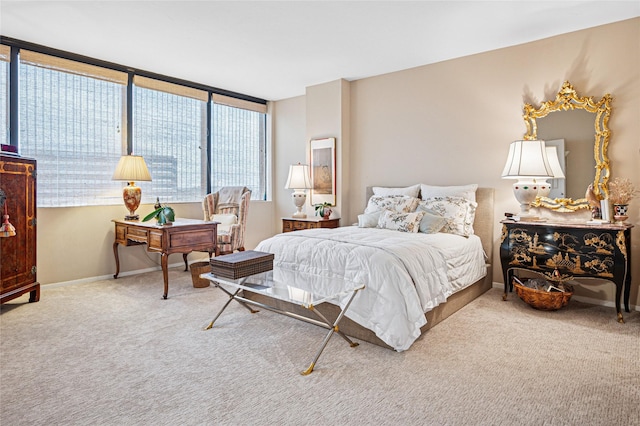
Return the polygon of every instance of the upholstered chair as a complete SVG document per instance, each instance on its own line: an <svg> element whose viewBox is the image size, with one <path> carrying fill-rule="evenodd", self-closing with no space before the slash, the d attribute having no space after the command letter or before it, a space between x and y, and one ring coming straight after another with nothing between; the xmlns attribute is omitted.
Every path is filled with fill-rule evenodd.
<svg viewBox="0 0 640 426"><path fill-rule="evenodd" d="M217 229L217 242L218 254L228 254L237 251L244 251L244 243L245 231L248 209L251 195L251 191L245 187L223 187L219 191L206 195L202 203L204 216L204 220L215 221L219 222Z"/></svg>

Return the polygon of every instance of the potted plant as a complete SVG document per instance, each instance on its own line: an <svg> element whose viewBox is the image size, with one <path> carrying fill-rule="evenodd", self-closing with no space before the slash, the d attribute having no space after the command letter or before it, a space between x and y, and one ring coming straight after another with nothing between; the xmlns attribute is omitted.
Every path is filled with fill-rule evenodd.
<svg viewBox="0 0 640 426"><path fill-rule="evenodd" d="M143 221L148 221L155 217L158 225L171 225L174 220L175 222L175 214L173 209L169 206L165 205L166 206L161 206L153 211L145 217L144 216Z"/></svg>
<svg viewBox="0 0 640 426"><path fill-rule="evenodd" d="M628 178L620 178L616 177L613 181L609 183L609 197L610 201L613 205L614 213L614 218L619 221L623 221L627 219L627 210L629 201L637 194L637 190Z"/></svg>
<svg viewBox="0 0 640 426"><path fill-rule="evenodd" d="M315 214L316 216L320 216L324 219L329 219L330 214L331 215L332 211L333 210L328 207L331 207L331 204L327 202L323 202L323 203L314 205L315 210Z"/></svg>

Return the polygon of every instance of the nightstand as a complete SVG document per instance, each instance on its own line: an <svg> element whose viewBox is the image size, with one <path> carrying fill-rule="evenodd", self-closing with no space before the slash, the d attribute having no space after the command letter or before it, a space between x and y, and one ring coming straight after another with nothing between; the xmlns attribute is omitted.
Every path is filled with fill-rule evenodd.
<svg viewBox="0 0 640 426"><path fill-rule="evenodd" d="M316 217L309 218L282 218L282 232L289 232L299 230L319 228L338 228L340 219L323 219Z"/></svg>

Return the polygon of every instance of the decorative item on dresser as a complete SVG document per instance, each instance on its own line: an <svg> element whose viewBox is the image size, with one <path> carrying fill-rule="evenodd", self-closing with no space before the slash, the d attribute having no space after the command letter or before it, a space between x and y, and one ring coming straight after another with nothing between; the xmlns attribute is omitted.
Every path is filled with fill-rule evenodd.
<svg viewBox="0 0 640 426"><path fill-rule="evenodd" d="M302 209L306 202L306 190L311 188L311 184L309 178L309 174L308 165L303 165L299 163L296 165L291 165L289 171L288 179L285 185L285 189L293 189L292 198L297 210L293 213L292 217L297 218L306 218L306 213L303 212Z"/></svg>
<svg viewBox="0 0 640 426"><path fill-rule="evenodd" d="M313 218L283 218L282 221L283 223L282 232L289 232L298 230L320 228L337 228L339 225L340 218L330 219L324 219L324 217L315 217Z"/></svg>
<svg viewBox="0 0 640 426"><path fill-rule="evenodd" d="M156 209L143 218L143 222L145 222L155 218L158 225L171 225L175 219L175 213L172 207L166 205L164 206L160 205L159 207L154 208Z"/></svg>
<svg viewBox="0 0 640 426"><path fill-rule="evenodd" d="M327 202L323 202L323 203L314 205L315 215L320 217L324 219L329 219L329 218L332 213L331 204Z"/></svg>
<svg viewBox="0 0 640 426"><path fill-rule="evenodd" d="M613 205L614 215L614 219L618 222L623 222L628 218L627 211L630 200L636 196L638 192L628 178L620 178L616 177L613 181L609 183L609 197L610 201Z"/></svg>
<svg viewBox="0 0 640 426"><path fill-rule="evenodd" d="M6 237L0 238L0 261L2 265L0 269L0 304L30 292L29 302L38 302L40 297L40 285L37 281L36 274L37 270L36 263L36 160L9 154L0 154L0 190L4 195L0 209L6 217L10 215L12 232L8 232Z"/></svg>
<svg viewBox="0 0 640 426"><path fill-rule="evenodd" d="M124 187L123 192L124 203L130 214L125 216L125 220L139 220L139 216L135 212L139 206L141 201L141 189L135 185L135 181L151 181L152 179L145 162L142 156L131 155L127 155L121 157L112 178L114 180L128 181L128 185Z"/></svg>
<svg viewBox="0 0 640 426"><path fill-rule="evenodd" d="M536 218L535 215L530 214L531 203L535 200L542 186L547 188L548 184L541 185L537 180L543 182L545 179L554 177L553 172L547 158L547 154L545 142L540 140L519 140L511 143L506 163L502 175L502 179L517 179L517 182L513 184L514 195L520 204L520 213L518 218L523 220Z"/></svg>
<svg viewBox="0 0 640 426"><path fill-rule="evenodd" d="M575 278L596 278L612 281L616 286L615 302L618 322L624 323L620 300L624 292L625 312L630 312L629 301L631 282L631 229L634 225L624 224L604 224L586 225L574 223L562 223L514 222L510 220L503 220L500 256L504 279L504 292L503 299L506 300L508 292L513 288L512 277L514 269L522 269L534 272L543 276L550 281L567 281Z"/></svg>

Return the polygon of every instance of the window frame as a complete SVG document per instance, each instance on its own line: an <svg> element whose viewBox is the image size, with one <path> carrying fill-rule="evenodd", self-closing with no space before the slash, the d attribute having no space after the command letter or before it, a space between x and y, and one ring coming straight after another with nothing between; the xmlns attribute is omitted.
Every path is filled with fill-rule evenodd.
<svg viewBox="0 0 640 426"><path fill-rule="evenodd" d="M0 44L10 46L11 56L9 75L9 105L8 109L9 143L19 149L19 131L18 90L19 86L18 63L18 56L21 49L57 57L67 60L127 73L128 77L126 89L126 124L126 150L123 155L132 153L134 148L133 135L133 79L137 76L157 80L191 89L206 91L208 95L206 111L206 130L207 134L206 147L206 166L202 171L206 176L206 187L205 194L211 192L211 160L210 156L212 125L211 121L212 107L212 98L219 96L236 102L243 105L243 109L252 106L263 109L265 113L265 119L263 125L265 136L264 170L261 171L265 183L264 194L252 194L252 199L259 200L266 200L270 191L269 163L270 143L268 101L260 98L194 82L155 73L148 71L106 61L3 36L0 36Z"/></svg>

